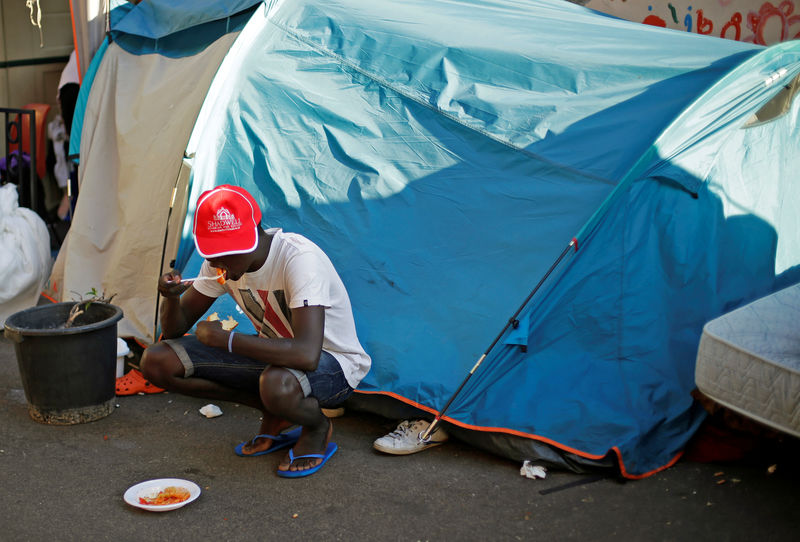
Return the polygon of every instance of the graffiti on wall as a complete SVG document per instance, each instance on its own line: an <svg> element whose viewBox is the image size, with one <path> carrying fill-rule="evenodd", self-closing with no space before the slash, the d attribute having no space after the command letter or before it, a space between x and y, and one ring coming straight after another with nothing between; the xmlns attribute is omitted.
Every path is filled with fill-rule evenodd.
<svg viewBox="0 0 800 542"><path fill-rule="evenodd" d="M691 32L764 45L794 39L800 39L800 0L755 1L751 0L697 0L693 2L674 0L666 2L655 0L588 0L580 3L590 8L622 18L656 26L683 30Z"/></svg>

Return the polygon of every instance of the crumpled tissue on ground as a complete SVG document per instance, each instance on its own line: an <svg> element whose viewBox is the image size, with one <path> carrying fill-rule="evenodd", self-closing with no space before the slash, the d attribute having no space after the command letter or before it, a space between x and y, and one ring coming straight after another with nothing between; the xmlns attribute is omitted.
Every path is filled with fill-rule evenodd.
<svg viewBox="0 0 800 542"><path fill-rule="evenodd" d="M539 478L544 479L546 476L546 468L542 466L533 465L529 460L525 460L520 470L520 475L524 476L531 479L535 479Z"/></svg>
<svg viewBox="0 0 800 542"><path fill-rule="evenodd" d="M208 418L211 418L219 416L223 414L222 410L217 406L213 404L208 404L199 409L199 412Z"/></svg>

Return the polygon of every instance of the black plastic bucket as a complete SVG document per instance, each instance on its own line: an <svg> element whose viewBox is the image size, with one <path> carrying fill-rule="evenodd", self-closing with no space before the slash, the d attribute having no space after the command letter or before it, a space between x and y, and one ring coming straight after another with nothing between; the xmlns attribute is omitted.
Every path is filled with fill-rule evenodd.
<svg viewBox="0 0 800 542"><path fill-rule="evenodd" d="M117 323L124 315L118 306L105 303L91 303L83 314L78 316L71 327L64 327L74 302L67 302L34 307L13 314L5 321L5 335L15 343L15 350L30 416L38 422L57 425L66 425L89 422L105 417L114 410L117 342Z"/></svg>

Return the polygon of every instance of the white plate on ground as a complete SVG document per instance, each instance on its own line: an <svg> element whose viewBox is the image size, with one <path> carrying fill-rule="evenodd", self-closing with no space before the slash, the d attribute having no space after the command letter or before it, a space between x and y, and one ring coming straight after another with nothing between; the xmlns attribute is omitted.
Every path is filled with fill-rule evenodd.
<svg viewBox="0 0 800 542"><path fill-rule="evenodd" d="M166 478L151 480L139 483L131 487L125 492L123 497L126 502L131 505L145 510L161 512L173 510L182 507L198 498L201 492L200 487L193 482L183 479ZM190 495L188 499L182 502L163 505L149 505L140 503L139 498L145 496L154 496L169 486L182 487L189 491Z"/></svg>

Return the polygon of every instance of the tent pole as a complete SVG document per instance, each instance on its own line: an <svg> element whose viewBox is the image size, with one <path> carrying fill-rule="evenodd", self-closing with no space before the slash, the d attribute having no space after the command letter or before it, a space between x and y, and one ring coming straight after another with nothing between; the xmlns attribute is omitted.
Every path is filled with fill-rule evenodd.
<svg viewBox="0 0 800 542"><path fill-rule="evenodd" d="M517 324L517 318L524 308L559 264L574 246L576 253L578 249L578 243L577 238L573 238L526 298L486 350L480 357L456 390L439 413L435 417L433 421L424 432L419 434L418 439L423 442L428 442L437 425L454 400L491 351L495 347L509 327Z"/></svg>
<svg viewBox="0 0 800 542"><path fill-rule="evenodd" d="M164 263L166 252L166 247L168 239L169 225L180 180L180 174L176 180L176 181L172 191L165 230L162 248L162 252L159 270L159 278L163 271ZM158 342L158 338L157 334L158 326L159 308L160 296L157 292L156 297L153 334L153 343Z"/></svg>

